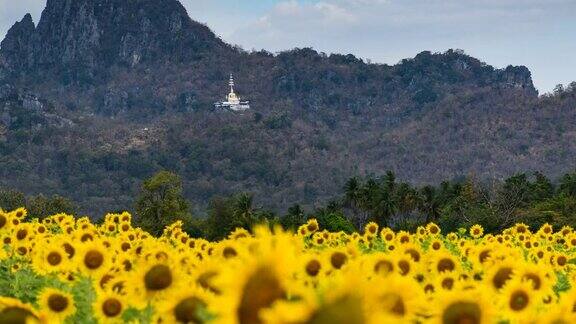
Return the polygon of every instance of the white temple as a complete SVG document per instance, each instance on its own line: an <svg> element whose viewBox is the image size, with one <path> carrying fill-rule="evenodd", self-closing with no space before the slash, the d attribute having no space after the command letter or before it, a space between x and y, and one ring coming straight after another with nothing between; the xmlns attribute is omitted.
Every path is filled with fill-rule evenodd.
<svg viewBox="0 0 576 324"><path fill-rule="evenodd" d="M233 111L242 111L246 110L250 108L249 101L241 101L234 91L234 87L235 83L232 74L230 74L229 87L230 85L230 92L227 96L226 101L221 102L217 102L214 104L216 108L229 109Z"/></svg>

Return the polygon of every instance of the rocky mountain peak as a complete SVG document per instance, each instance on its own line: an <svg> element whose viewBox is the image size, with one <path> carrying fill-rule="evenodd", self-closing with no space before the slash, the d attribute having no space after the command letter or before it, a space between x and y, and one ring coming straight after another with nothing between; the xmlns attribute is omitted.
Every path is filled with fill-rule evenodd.
<svg viewBox="0 0 576 324"><path fill-rule="evenodd" d="M503 82L509 87L519 89L527 90L535 94L538 93L533 84L531 72L527 67L523 66L509 66L503 70L502 75Z"/></svg>
<svg viewBox="0 0 576 324"><path fill-rule="evenodd" d="M29 14L14 25L3 42L0 54L12 70L17 70L23 67L36 71L40 71L53 68L74 75L92 75L101 69L114 65L134 66L146 62L158 63L160 61L181 62L197 59L215 48L226 47L207 27L191 20L183 6L176 0L48 0L36 29Z"/></svg>
<svg viewBox="0 0 576 324"><path fill-rule="evenodd" d="M2 60L4 65L14 68L21 68L26 61L27 55L24 54L30 52L35 30L35 26L33 22L30 14L26 14L22 20L14 24L9 30L4 40L0 44L0 63Z"/></svg>

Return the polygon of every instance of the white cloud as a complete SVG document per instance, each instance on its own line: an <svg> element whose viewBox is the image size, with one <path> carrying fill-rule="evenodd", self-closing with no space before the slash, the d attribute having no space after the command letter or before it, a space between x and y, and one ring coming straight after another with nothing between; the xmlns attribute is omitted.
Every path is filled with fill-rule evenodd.
<svg viewBox="0 0 576 324"><path fill-rule="evenodd" d="M323 2L319 2L314 5L314 9L323 14L325 21L340 23L350 23L354 22L358 19L354 14L347 10L334 4Z"/></svg>
<svg viewBox="0 0 576 324"><path fill-rule="evenodd" d="M576 32L576 22L573 18L576 7L576 1L572 0L348 0L287 0L281 2L253 21L237 28L229 34L227 39L246 48L265 49L276 51L309 46L325 52L351 53L364 58L369 58L373 61L393 64L403 58L410 57L423 50L442 51L451 48L461 48L492 65L503 67L509 64L528 66L534 73L536 83L541 89L550 90L556 82L576 79L576 65L566 61L565 52L576 53L575 42L564 41ZM562 64L562 69L555 68L553 64ZM558 75L557 70L562 70L562 75Z"/></svg>
<svg viewBox="0 0 576 324"><path fill-rule="evenodd" d="M268 14L265 18L283 20L293 19L295 23L307 22L308 23L324 23L328 24L333 23L351 23L356 21L356 16L351 12L343 7L333 3L323 2L324 1L307 4L303 4L295 0L281 2L275 6L272 12Z"/></svg>

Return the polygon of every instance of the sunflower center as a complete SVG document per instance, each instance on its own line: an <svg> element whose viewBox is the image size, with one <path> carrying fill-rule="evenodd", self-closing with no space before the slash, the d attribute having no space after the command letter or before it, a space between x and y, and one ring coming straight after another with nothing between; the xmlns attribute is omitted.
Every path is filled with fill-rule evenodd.
<svg viewBox="0 0 576 324"><path fill-rule="evenodd" d="M0 228L3 228L7 222L7 220L5 216L4 215L0 215Z"/></svg>
<svg viewBox="0 0 576 324"><path fill-rule="evenodd" d="M455 264L453 260L449 258L443 258L438 262L437 267L438 272L449 271L453 271L455 268Z"/></svg>
<svg viewBox="0 0 576 324"><path fill-rule="evenodd" d="M507 281L512 278L512 269L509 267L502 267L497 271L492 280L493 286L497 289L498 289L502 288Z"/></svg>
<svg viewBox="0 0 576 324"><path fill-rule="evenodd" d="M557 261L558 265L562 266L566 265L567 261L566 257L564 256L559 256L557 259Z"/></svg>
<svg viewBox="0 0 576 324"><path fill-rule="evenodd" d="M26 229L21 229L17 231L16 237L18 240L22 240L25 239L28 233Z"/></svg>
<svg viewBox="0 0 576 324"><path fill-rule="evenodd" d="M93 240L93 236L91 234L87 233L81 236L81 242L85 242L89 240L91 241Z"/></svg>
<svg viewBox="0 0 576 324"><path fill-rule="evenodd" d="M178 322L187 323L202 323L202 321L199 317L197 313L200 307L204 307L207 305L203 301L196 297L188 297L179 302L174 309L174 316Z"/></svg>
<svg viewBox="0 0 576 324"><path fill-rule="evenodd" d="M224 258L231 258L237 256L237 253L235 249L231 247L226 247L225 249L224 247L223 254Z"/></svg>
<svg viewBox="0 0 576 324"><path fill-rule="evenodd" d="M283 299L286 297L286 293L278 279L273 272L264 267L260 267L250 276L243 288L242 295L239 306L237 310L238 317L240 324L249 323L261 323L259 316L259 312L262 308L266 308L279 299Z"/></svg>
<svg viewBox="0 0 576 324"><path fill-rule="evenodd" d="M315 223L311 223L307 225L307 227L308 231L313 232L317 230L318 228L316 224Z"/></svg>
<svg viewBox="0 0 576 324"><path fill-rule="evenodd" d="M131 246L130 243L126 242L123 242L121 245L122 252L123 251L125 252L130 249Z"/></svg>
<svg viewBox="0 0 576 324"><path fill-rule="evenodd" d="M347 260L347 256L344 253L340 252L336 252L331 255L331 263L334 268L339 269L344 265Z"/></svg>
<svg viewBox="0 0 576 324"><path fill-rule="evenodd" d="M454 284L454 279L450 278L446 278L444 279L443 279L441 284L443 288L447 290L451 290Z"/></svg>
<svg viewBox="0 0 576 324"><path fill-rule="evenodd" d="M87 268L93 270L97 269L102 265L104 261L104 257L101 252L95 250L91 250L86 253L86 254L84 258L84 263Z"/></svg>
<svg viewBox="0 0 576 324"><path fill-rule="evenodd" d="M489 250L483 250L479 255L479 260L482 264L483 263L491 256L491 251Z"/></svg>
<svg viewBox="0 0 576 324"><path fill-rule="evenodd" d="M321 265L319 261L317 260L312 260L308 262L306 266L306 271L308 275L312 276L316 276L319 272L321 268Z"/></svg>
<svg viewBox="0 0 576 324"><path fill-rule="evenodd" d="M67 308L69 304L68 298L62 295L58 294L54 294L48 297L48 305L51 310L55 312L61 312L67 309Z"/></svg>
<svg viewBox="0 0 576 324"><path fill-rule="evenodd" d="M64 242L63 247L65 251L68 255L69 258L72 258L74 256L75 252L75 251L74 247L70 244L69 243L65 243Z"/></svg>
<svg viewBox="0 0 576 324"><path fill-rule="evenodd" d="M390 261L386 260L381 260L377 262L374 267L374 272L377 273L383 273L385 274L393 271L394 267L394 266Z"/></svg>
<svg viewBox="0 0 576 324"><path fill-rule="evenodd" d="M124 260L122 264L123 264L125 272L126 271L130 271L132 268L132 262L131 264L130 260Z"/></svg>
<svg viewBox="0 0 576 324"><path fill-rule="evenodd" d="M406 253L410 255L415 262L419 262L420 258L420 253L414 249L408 249L407 251L406 249Z"/></svg>
<svg viewBox="0 0 576 324"><path fill-rule="evenodd" d="M521 290L516 290L511 296L509 301L509 305L512 310L516 311L520 311L527 307L527 306L529 302L529 297L527 293L525 291Z"/></svg>
<svg viewBox="0 0 576 324"><path fill-rule="evenodd" d="M208 290L217 295L221 294L221 291L214 286L211 282L211 278L212 279L217 276L217 272L213 271L208 271L199 275L196 281L201 287Z"/></svg>
<svg viewBox="0 0 576 324"><path fill-rule="evenodd" d="M48 254L47 259L48 263L53 266L56 266L61 263L62 259L62 257L60 254L60 253L53 251Z"/></svg>
<svg viewBox="0 0 576 324"><path fill-rule="evenodd" d="M28 310L18 307L8 307L3 309L0 313L0 323L20 323L24 324L28 322L31 318L36 319L38 318L32 313Z"/></svg>
<svg viewBox="0 0 576 324"><path fill-rule="evenodd" d="M442 317L442 322L445 324L477 324L481 323L482 313L481 315L481 310L478 304L471 302L465 302L459 301L449 305L444 311Z"/></svg>
<svg viewBox="0 0 576 324"><path fill-rule="evenodd" d="M408 274L410 271L410 264L408 261L404 260L400 260L398 263L398 265L400 269L401 274L404 275Z"/></svg>
<svg viewBox="0 0 576 324"><path fill-rule="evenodd" d="M532 285L534 290L539 290L541 286L542 281L538 275L533 273L528 273L524 275L524 279L527 279L532 281Z"/></svg>
<svg viewBox="0 0 576 324"><path fill-rule="evenodd" d="M108 317L115 317L119 315L122 311L122 306L121 302L114 298L108 298L107 300L103 302L102 306L102 310L104 314Z"/></svg>
<svg viewBox="0 0 576 324"><path fill-rule="evenodd" d="M163 264L159 264L152 267L145 275L144 279L146 288L149 290L155 291L162 290L168 288L172 284L173 280L172 273L169 267Z"/></svg>

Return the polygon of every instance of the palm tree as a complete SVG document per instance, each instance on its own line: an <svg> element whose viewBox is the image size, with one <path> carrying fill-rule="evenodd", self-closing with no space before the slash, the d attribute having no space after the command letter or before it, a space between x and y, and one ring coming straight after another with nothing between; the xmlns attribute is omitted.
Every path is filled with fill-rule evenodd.
<svg viewBox="0 0 576 324"><path fill-rule="evenodd" d="M241 193L235 197L233 205L233 213L234 217L240 221L243 225L246 229L254 223L254 219L253 196L250 194L245 193Z"/></svg>
<svg viewBox="0 0 576 324"><path fill-rule="evenodd" d="M352 177L346 182L345 187L344 205L349 208L356 209L359 198L361 183L360 185L360 180L356 177Z"/></svg>
<svg viewBox="0 0 576 324"><path fill-rule="evenodd" d="M396 197L394 192L390 190L390 182L385 182L383 185L379 186L374 196L373 207L373 213L378 224L384 226L388 225L389 219L397 212L398 208Z"/></svg>
<svg viewBox="0 0 576 324"><path fill-rule="evenodd" d="M424 186L420 191L420 201L419 208L421 212L425 214L426 223L433 221L437 221L439 217L440 211L440 205L437 192L435 187L429 186Z"/></svg>
<svg viewBox="0 0 576 324"><path fill-rule="evenodd" d="M567 195L572 196L576 196L576 173L571 173L569 174L565 174L560 181L560 192L564 193Z"/></svg>
<svg viewBox="0 0 576 324"><path fill-rule="evenodd" d="M396 185L396 177L393 171L388 170L390 171L387 171L385 177L384 176L384 181L386 188L389 192L394 192Z"/></svg>
<svg viewBox="0 0 576 324"><path fill-rule="evenodd" d="M306 222L305 212L299 204L296 204L288 208L287 214L282 218L281 222L285 229L295 229Z"/></svg>

